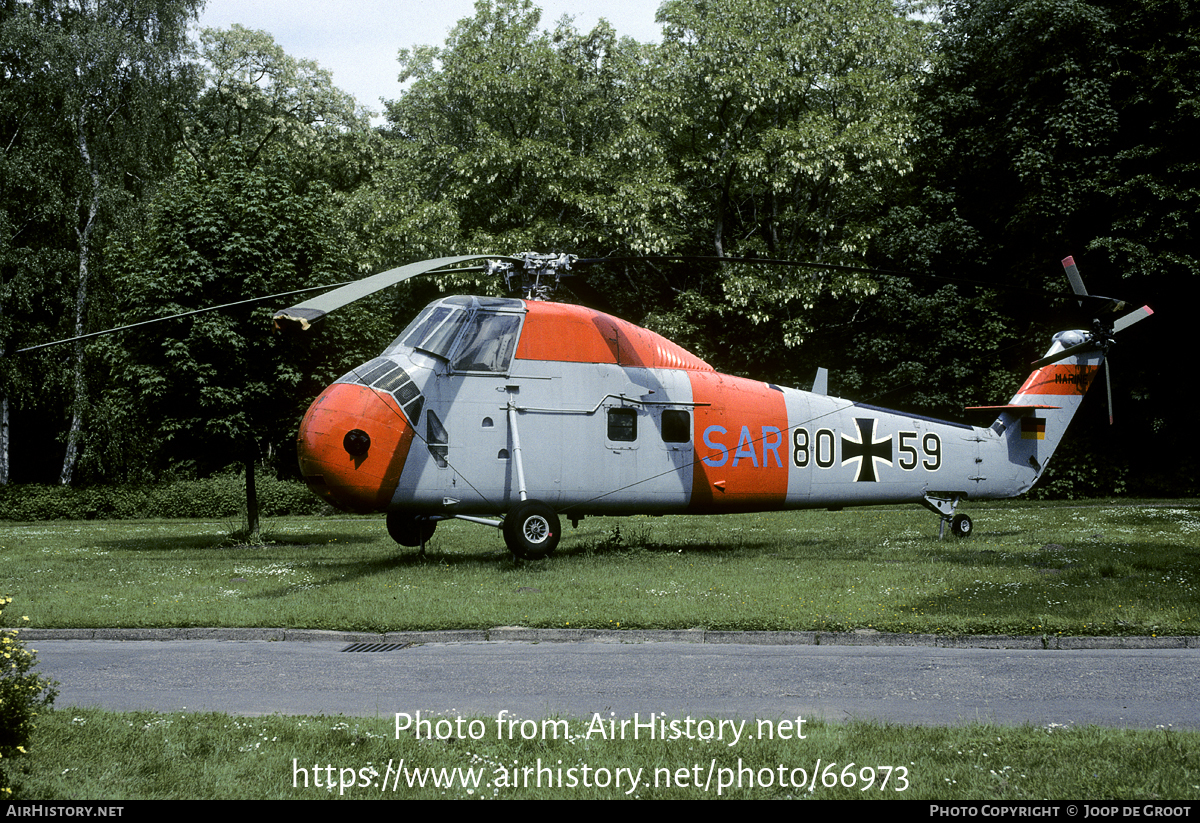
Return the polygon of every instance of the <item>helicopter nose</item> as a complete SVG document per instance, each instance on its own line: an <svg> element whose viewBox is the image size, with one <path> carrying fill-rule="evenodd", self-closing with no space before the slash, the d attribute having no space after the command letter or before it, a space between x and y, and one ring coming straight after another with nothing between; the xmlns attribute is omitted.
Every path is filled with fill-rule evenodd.
<svg viewBox="0 0 1200 823"><path fill-rule="evenodd" d="M309 408L300 426L297 443L301 471L311 490L339 508L363 513L387 509L396 488L415 432L393 396L363 385L338 383L327 388Z"/></svg>

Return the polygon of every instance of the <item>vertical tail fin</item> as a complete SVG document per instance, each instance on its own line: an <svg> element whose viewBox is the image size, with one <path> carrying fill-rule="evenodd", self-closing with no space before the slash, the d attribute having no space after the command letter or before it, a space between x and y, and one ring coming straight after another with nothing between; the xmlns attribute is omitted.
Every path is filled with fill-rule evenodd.
<svg viewBox="0 0 1200 823"><path fill-rule="evenodd" d="M1103 362L1104 354L1100 348L1078 347L1088 336L1083 331L1066 331L1055 335L1052 347L1007 405L972 408L999 411L999 416L990 427L1003 441L1004 456L999 464L991 463L992 488L982 496L1011 497L1028 491L1041 475L1062 438ZM1063 357L1063 352L1073 347L1074 351Z"/></svg>
<svg viewBox="0 0 1200 823"><path fill-rule="evenodd" d="M1104 352L1095 348L1084 348L1066 357L1040 366L1030 374L1007 406L1001 408L1000 416L993 425L993 430L1002 432L1008 442L1010 460L1029 466L1035 473L1029 484L1037 479L1062 439L1084 396L1098 373L1104 359ZM1088 333L1081 331L1066 331L1055 335L1052 347L1043 360L1055 357L1070 348L1085 342Z"/></svg>

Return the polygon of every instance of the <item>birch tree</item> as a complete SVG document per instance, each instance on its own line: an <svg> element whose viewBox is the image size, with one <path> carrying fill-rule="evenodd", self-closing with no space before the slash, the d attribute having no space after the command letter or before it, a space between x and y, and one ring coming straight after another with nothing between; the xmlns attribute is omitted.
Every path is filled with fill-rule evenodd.
<svg viewBox="0 0 1200 823"><path fill-rule="evenodd" d="M11 124L10 143L33 153L55 152L64 164L55 183L60 186L58 228L66 230L75 260L68 271L57 271L63 298L61 315L67 326L58 331L81 335L87 327L94 288L101 274L103 238L122 212L166 169L170 163L172 141L180 136L175 117L181 94L187 94L186 27L200 5L200 0L37 0L27 3L8 3L4 12L11 67L16 69L5 79L27 92L27 106L48 106L44 111L25 110ZM76 343L69 363L68 416L65 451L59 478L63 484L72 482L87 405L86 354L83 344ZM37 134L35 144L25 125L44 121L49 114L51 123Z"/></svg>

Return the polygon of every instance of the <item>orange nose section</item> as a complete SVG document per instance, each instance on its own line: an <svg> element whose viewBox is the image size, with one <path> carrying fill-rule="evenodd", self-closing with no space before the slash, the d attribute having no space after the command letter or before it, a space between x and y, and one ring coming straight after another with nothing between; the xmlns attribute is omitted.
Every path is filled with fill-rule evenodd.
<svg viewBox="0 0 1200 823"><path fill-rule="evenodd" d="M308 410L300 426L297 445L301 471L311 490L339 508L357 512L381 511L387 508L396 489L414 434L404 414L392 396L358 384L335 384L322 393Z"/></svg>

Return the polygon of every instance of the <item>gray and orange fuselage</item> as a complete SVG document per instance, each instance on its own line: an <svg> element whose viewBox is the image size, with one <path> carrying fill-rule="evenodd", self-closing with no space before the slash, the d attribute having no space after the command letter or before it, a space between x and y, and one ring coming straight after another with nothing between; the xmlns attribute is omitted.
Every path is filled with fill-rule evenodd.
<svg viewBox="0 0 1200 823"><path fill-rule="evenodd" d="M975 499L1013 497L1029 489L1038 478L1099 367L1103 354L1094 350L1035 370L988 428L896 412L833 397L720 374L702 360L659 335L603 313L573 305L499 298L451 297L429 305L381 356L343 376L314 402L301 423L298 440L301 470L312 489L340 508L358 512L403 511L419 516L502 515L523 497L542 501L570 519L595 514L720 513L916 502L931 495ZM1084 338L1079 331L1058 334L1051 353Z"/></svg>

